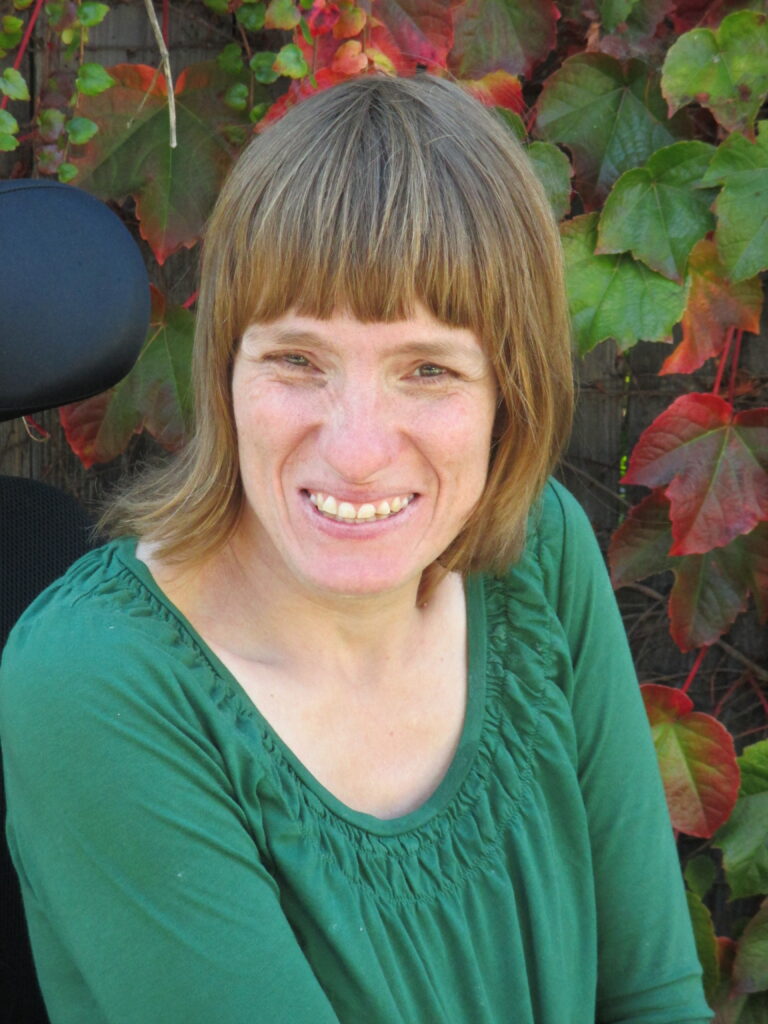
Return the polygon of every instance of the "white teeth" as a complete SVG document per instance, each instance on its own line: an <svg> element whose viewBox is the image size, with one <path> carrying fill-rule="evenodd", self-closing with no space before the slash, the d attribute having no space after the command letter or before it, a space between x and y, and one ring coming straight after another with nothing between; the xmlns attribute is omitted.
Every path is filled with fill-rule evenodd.
<svg viewBox="0 0 768 1024"><path fill-rule="evenodd" d="M412 494L384 499L376 503L367 502L357 506L351 502L345 501L338 501L333 495L320 492L313 492L308 494L310 502L321 512L329 516L346 521L369 521L379 518L385 518L400 511L406 507L413 498Z"/></svg>

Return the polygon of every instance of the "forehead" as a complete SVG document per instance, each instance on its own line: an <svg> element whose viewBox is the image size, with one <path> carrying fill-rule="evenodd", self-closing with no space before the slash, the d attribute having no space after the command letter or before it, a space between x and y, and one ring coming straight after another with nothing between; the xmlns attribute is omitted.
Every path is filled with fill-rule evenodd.
<svg viewBox="0 0 768 1024"><path fill-rule="evenodd" d="M336 313L324 319L301 315L292 311L277 319L266 323L252 323L243 333L242 346L247 351L268 346L285 348L306 346L331 350L375 348L384 352L411 352L434 358L460 355L483 358L483 348L476 334L469 329L445 324L439 321L423 308L418 308L411 317L388 322L376 321L368 322L362 321L347 313Z"/></svg>

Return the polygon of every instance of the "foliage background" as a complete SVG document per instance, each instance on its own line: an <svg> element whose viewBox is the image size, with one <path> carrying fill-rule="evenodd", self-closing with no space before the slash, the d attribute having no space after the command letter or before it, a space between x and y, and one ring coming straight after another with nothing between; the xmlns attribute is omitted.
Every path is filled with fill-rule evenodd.
<svg viewBox="0 0 768 1024"><path fill-rule="evenodd" d="M216 185L211 166L222 156L190 157L188 108L206 125L224 125L225 142L234 149L250 132L249 111L262 116L285 90L310 87L302 59L315 64L319 81L374 65L412 73L417 60L436 72L483 81L493 100L506 106L510 128L531 141L565 225L581 391L573 438L560 473L589 513L605 549L612 542L619 597L668 783L685 791L671 801L710 998L722 1023L768 1022L768 908L758 905L768 885L768 633L757 615L768 606L768 324L758 324L763 295L759 275L768 265L768 134L753 141L768 90L768 28L766 4L661 0L594 0L593 6L546 0L366 0L361 4L272 0L267 17L284 28L264 29L265 5L235 0L188 0L161 6L178 94L181 145L173 157L205 212ZM156 178L163 185L167 112L157 47L141 0L110 3L7 0L0 35L8 101L18 132L0 117L0 131L15 137L0 154L1 176L69 175L113 203L138 236L137 212L153 245L142 242L156 289L154 337L163 340L156 379L169 381L168 353L185 351L194 301L196 252L152 234L151 221L167 226L162 197L128 179L135 139L125 144L126 88L138 95L130 118L151 118ZM648 499L635 463L650 426L684 396L708 396L717 386L756 432L753 501L738 477L718 536L707 535L686 564L704 558L703 583L689 596L673 642L667 608L672 581L666 504L669 479L644 482L662 486ZM108 453L116 457L84 467L69 445L56 412L0 426L0 471L54 482L89 504L100 501L112 483L146 457L165 451L146 431L130 436L141 425L172 446L183 436L184 414L162 388L146 381L135 389L141 414ZM734 213L747 223L741 249L754 253L746 274L715 265L712 231L728 221L725 194L717 163L732 145L745 146L758 172ZM673 343L697 333L689 319L696 311L693 273L703 266L718 296L699 299L699 338L711 327L708 358L684 358L679 373L662 372ZM85 458L106 403L64 413L72 444ZM126 64L113 90L85 88L68 102L82 65ZM347 40L317 28L362 8L383 24ZM40 17L18 69L31 86L30 98L18 98L6 70L15 62L23 29L38 8ZM722 551L745 538L752 547L739 555L736 573L758 601L728 596L734 566L722 568ZM219 58L216 72L194 72L203 88L182 90L184 68ZM679 39L687 52L666 67L666 107L655 79ZM619 254L596 262L589 213L602 224L601 250ZM286 68L295 77L273 75L274 56L288 46ZM689 627L702 607L711 625L705 637ZM738 777L730 737L741 752L741 797L734 807ZM256 62L253 76L233 53L233 43ZM615 82L601 108L599 74ZM713 484L714 466L699 459L699 475ZM680 164L657 152L677 141ZM90 139L89 126L72 118L92 118L101 130ZM699 414L711 399L684 399ZM685 414L675 419L675 430L689 429ZM339 65L339 46L355 43ZM676 470L696 467L686 455ZM210 149L210 130L198 137Z"/></svg>

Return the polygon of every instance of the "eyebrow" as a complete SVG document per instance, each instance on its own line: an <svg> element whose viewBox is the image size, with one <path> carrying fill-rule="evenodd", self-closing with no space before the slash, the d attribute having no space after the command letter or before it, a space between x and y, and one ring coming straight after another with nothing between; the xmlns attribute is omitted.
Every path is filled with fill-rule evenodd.
<svg viewBox="0 0 768 1024"><path fill-rule="evenodd" d="M471 358L483 358L482 350L457 341L436 338L432 340L412 340L396 346L392 351L398 355L413 356L438 360L461 355ZM259 338L258 332L252 339L256 342L282 348L309 346L329 350L333 349L333 344L317 333L297 328L284 327ZM252 325L245 333L255 328L259 331L262 325ZM263 325L268 332L270 325Z"/></svg>

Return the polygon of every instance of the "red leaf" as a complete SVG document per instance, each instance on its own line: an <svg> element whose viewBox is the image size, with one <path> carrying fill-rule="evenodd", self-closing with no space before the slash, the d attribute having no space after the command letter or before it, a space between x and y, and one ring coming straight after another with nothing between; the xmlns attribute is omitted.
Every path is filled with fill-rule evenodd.
<svg viewBox="0 0 768 1024"><path fill-rule="evenodd" d="M340 45L335 54L331 66L331 70L345 76L353 76L367 69L369 62L368 56L362 52L362 43L355 39L350 39Z"/></svg>
<svg viewBox="0 0 768 1024"><path fill-rule="evenodd" d="M683 691L655 684L644 684L641 689L653 736L673 826L689 835L709 838L728 818L738 797L739 771L732 738L724 726L711 716L693 710L693 703Z"/></svg>
<svg viewBox="0 0 768 1024"><path fill-rule="evenodd" d="M758 277L732 284L729 280L727 273L718 256L715 243L704 238L694 246L689 259L689 268L691 284L685 312L682 319L682 341L664 363L659 373L692 373L708 359L718 355L723 349L728 329L732 327L755 333L759 332L762 303L762 287Z"/></svg>
<svg viewBox="0 0 768 1024"><path fill-rule="evenodd" d="M461 80L460 84L485 105L501 107L522 114L525 108L521 84L519 78L503 70L492 72L478 79L470 80Z"/></svg>
<svg viewBox="0 0 768 1024"><path fill-rule="evenodd" d="M453 22L451 11L458 0L377 0L375 11L377 16L386 28L400 55L399 70L413 72L418 64L425 64L430 68L444 68L453 42ZM386 47L372 35L370 44L391 56Z"/></svg>
<svg viewBox="0 0 768 1024"><path fill-rule="evenodd" d="M179 307L167 307L164 296L152 286L152 316L147 340L133 369L117 385L101 395L59 408L59 415L68 443L87 469L95 463L109 461L124 451L131 437L145 429L164 447L174 450L184 441L191 423L190 367L194 317L189 311Z"/></svg>
<svg viewBox="0 0 768 1024"><path fill-rule="evenodd" d="M101 129L82 150L82 155L69 157L80 173L74 183L103 199L121 201L131 194L135 199L141 234L150 244L159 263L181 247L192 247L198 240L235 154L227 130L239 125L244 132L248 115L230 110L220 97L232 81L212 62L183 69L176 82L178 149L170 150L166 84L163 75L149 66L124 64L108 69L118 84L96 96L80 96L78 113L97 122ZM183 153L194 154L194 159L183 159Z"/></svg>
<svg viewBox="0 0 768 1024"><path fill-rule="evenodd" d="M735 538L730 544L702 555L669 556L672 539L668 500L660 488L655 490L633 509L611 540L608 553L613 583L616 588L671 569L675 577L669 601L670 631L675 643L684 651L710 645L727 630L746 605L749 594L753 594L761 621L768 621L768 522L762 522L749 534Z"/></svg>
<svg viewBox="0 0 768 1024"><path fill-rule="evenodd" d="M479 77L496 70L504 70L511 74L530 76L532 69L546 58L556 43L556 24L561 14L552 0L537 0L527 3L514 3L507 0L467 0L457 8L455 16L455 41L449 57L450 70L460 77Z"/></svg>
<svg viewBox="0 0 768 1024"><path fill-rule="evenodd" d="M768 518L768 409L755 409L735 414L732 405L718 396L707 394L689 394L676 399L642 434L634 449L623 482L655 487L667 484L665 495L670 498L673 542L670 555L700 554L725 545L739 535L749 533L759 522Z"/></svg>
<svg viewBox="0 0 768 1024"><path fill-rule="evenodd" d="M341 13L338 6L325 0L314 0L307 18L307 22L310 32L313 37L325 35L334 31L341 17Z"/></svg>
<svg viewBox="0 0 768 1024"><path fill-rule="evenodd" d="M339 3L340 16L333 28L333 34L335 38L340 39L352 38L362 32L367 20L367 16L364 11L348 1Z"/></svg>
<svg viewBox="0 0 768 1024"><path fill-rule="evenodd" d="M608 556L613 586L617 588L672 568L673 562L668 553L671 542L671 529L669 517L669 502L662 489L658 488L651 492L641 503L630 510L626 519L613 535L609 545Z"/></svg>

